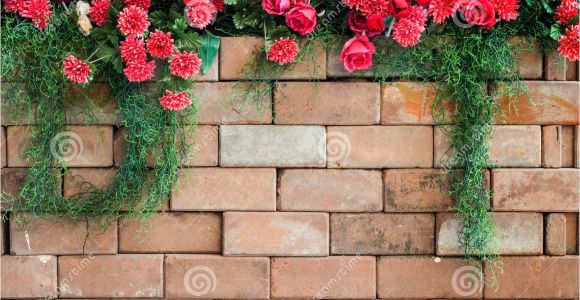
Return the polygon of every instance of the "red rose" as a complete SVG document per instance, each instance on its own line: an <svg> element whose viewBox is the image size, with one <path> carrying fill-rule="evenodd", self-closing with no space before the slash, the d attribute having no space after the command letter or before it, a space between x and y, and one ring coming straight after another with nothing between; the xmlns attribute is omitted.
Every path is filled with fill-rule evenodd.
<svg viewBox="0 0 580 300"><path fill-rule="evenodd" d="M377 35L383 32L385 28L384 20L381 16L376 14L372 14L366 17L358 14L355 10L351 10L348 17L348 23L351 30L357 35L362 35L364 31L368 37L372 37Z"/></svg>
<svg viewBox="0 0 580 300"><path fill-rule="evenodd" d="M470 24L482 26L487 29L489 29L494 26L496 22L495 11L493 5L487 0L470 0L466 3L465 3L461 10L463 14L464 19Z"/></svg>
<svg viewBox="0 0 580 300"><path fill-rule="evenodd" d="M343 47L342 52L340 56L340 61L342 61L346 70L350 72L357 70L361 70L368 69L372 64L372 55L375 51L375 47L369 40L367 36L357 36L347 41Z"/></svg>
<svg viewBox="0 0 580 300"><path fill-rule="evenodd" d="M429 6L429 5L431 1L432 0L416 0L416 3L421 6Z"/></svg>
<svg viewBox="0 0 580 300"><path fill-rule="evenodd" d="M311 5L302 3L297 3L286 15L286 23L288 27L297 32L301 35L305 35L311 32L315 29L317 23L316 16L316 11Z"/></svg>
<svg viewBox="0 0 580 300"><path fill-rule="evenodd" d="M366 25L368 29L367 35L370 37L377 35L381 33L385 30L385 26L384 19L383 17L377 14L372 14L367 16L366 17Z"/></svg>
<svg viewBox="0 0 580 300"><path fill-rule="evenodd" d="M391 0L389 3L389 12L396 18L402 18L407 17L409 13L408 9L411 5L411 1L409 0Z"/></svg>
<svg viewBox="0 0 580 300"><path fill-rule="evenodd" d="M262 0L262 7L268 14L277 15L281 15L287 12L290 8L290 0Z"/></svg>

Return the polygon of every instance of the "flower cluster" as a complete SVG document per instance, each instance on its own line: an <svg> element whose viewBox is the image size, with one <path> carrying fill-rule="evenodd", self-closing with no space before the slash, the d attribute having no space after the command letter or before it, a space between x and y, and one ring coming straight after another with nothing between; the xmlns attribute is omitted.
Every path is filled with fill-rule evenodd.
<svg viewBox="0 0 580 300"><path fill-rule="evenodd" d="M577 17L578 15L578 4L577 0L563 0L556 10L554 16L559 26L564 32L559 39L559 45L558 50L561 55L572 61L576 61L580 59L580 24Z"/></svg>
<svg viewBox="0 0 580 300"><path fill-rule="evenodd" d="M307 35L315 30L317 23L317 12L311 5L300 0L262 0L262 7L268 14L281 16L284 15L286 24L289 28L301 35Z"/></svg>
<svg viewBox="0 0 580 300"><path fill-rule="evenodd" d="M31 20L34 26L40 29L44 29L49 24L50 20L54 14L52 11L52 7L49 0L4 0L4 7L7 12L18 13L22 17L27 18Z"/></svg>

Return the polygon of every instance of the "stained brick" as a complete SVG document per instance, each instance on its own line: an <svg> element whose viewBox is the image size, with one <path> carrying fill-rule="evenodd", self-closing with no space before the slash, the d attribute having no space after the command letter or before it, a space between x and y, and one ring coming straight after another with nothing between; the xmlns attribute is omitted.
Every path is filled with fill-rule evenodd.
<svg viewBox="0 0 580 300"><path fill-rule="evenodd" d="M181 252L196 253L217 253L221 251L221 216L216 214L209 213L205 214L191 213L167 213L152 216L150 220L144 222L138 219L132 219L121 224L119 228L119 252L124 253L177 253Z"/></svg>
<svg viewBox="0 0 580 300"><path fill-rule="evenodd" d="M544 60L546 62L544 70L545 71L544 76L544 80L552 80L563 81L567 80L568 67L569 65L568 63L569 61L560 55L557 51L553 51L551 54L546 56Z"/></svg>
<svg viewBox="0 0 580 300"><path fill-rule="evenodd" d="M543 75L543 57L539 42L521 36L514 37L509 40L514 47L515 52L518 57L517 64L517 68L522 78L529 79L542 79Z"/></svg>
<svg viewBox="0 0 580 300"><path fill-rule="evenodd" d="M215 255L167 255L165 262L165 289L167 298L185 298L236 299L268 299L270 288L270 260L266 257L226 257Z"/></svg>
<svg viewBox="0 0 580 300"><path fill-rule="evenodd" d="M543 218L542 214L536 213L504 213L498 212L493 214L493 222L495 226L498 249L498 253L504 255L541 255L543 251ZM459 243L459 233L462 228L462 224L460 220L451 213L439 213L436 219L437 227L437 255L463 255L465 252Z"/></svg>
<svg viewBox="0 0 580 300"><path fill-rule="evenodd" d="M378 83L360 82L326 82L320 83L298 82L283 82L276 85L274 97L275 119L275 124L309 124L332 125L370 125L379 123L380 115L380 88Z"/></svg>
<svg viewBox="0 0 580 300"><path fill-rule="evenodd" d="M374 299L376 295L376 262L374 257L362 256L334 256L336 257L313 258L272 258L272 298L313 299Z"/></svg>
<svg viewBox="0 0 580 300"><path fill-rule="evenodd" d="M448 211L454 204L453 200L447 193L446 187L442 185L441 179L443 174L440 170L434 169L392 169L384 171L384 186L385 190L384 197L384 210L388 212L423 212Z"/></svg>
<svg viewBox="0 0 580 300"><path fill-rule="evenodd" d="M313 211L346 212L380 211L382 207L382 179L381 172L377 170L330 170L300 169L289 169L283 171L280 180L278 206L278 210L293 211Z"/></svg>
<svg viewBox="0 0 580 300"><path fill-rule="evenodd" d="M558 125L552 125L548 126L542 126L542 167L549 168L558 168L562 167L562 127Z"/></svg>
<svg viewBox="0 0 580 300"><path fill-rule="evenodd" d="M328 255L329 225L327 213L304 213L282 212L271 213L265 212L225 212L224 217L224 226L223 251L224 255L254 255L277 256L323 256Z"/></svg>
<svg viewBox="0 0 580 300"><path fill-rule="evenodd" d="M13 256L3 255L1 258L1 284L2 288L0 293L2 298L45 298L57 296L57 258L53 256L39 255L41 256Z"/></svg>
<svg viewBox="0 0 580 300"><path fill-rule="evenodd" d="M59 288L61 298L163 298L163 255L138 255L122 254L120 255L88 256L60 256L58 260Z"/></svg>
<svg viewBox="0 0 580 300"><path fill-rule="evenodd" d="M181 174L171 196L171 210L202 210L215 211L238 210L271 211L276 209L276 169L250 168L197 168L193 169L182 169Z"/></svg>
<svg viewBox="0 0 580 300"><path fill-rule="evenodd" d="M565 213L566 221L566 254L571 255L578 254L578 244L579 246L578 231L579 228L578 223L578 213Z"/></svg>
<svg viewBox="0 0 580 300"><path fill-rule="evenodd" d="M381 125L412 125L416 124L433 125L434 121L432 115L433 103L436 91L432 84L428 83L402 82L393 82L393 83L382 85Z"/></svg>
<svg viewBox="0 0 580 300"><path fill-rule="evenodd" d="M340 127L331 126L327 127L327 142L326 146L328 167L333 168L396 168L433 167L433 128L429 126L344 126Z"/></svg>
<svg viewBox="0 0 580 300"><path fill-rule="evenodd" d="M492 196L493 208L497 211L578 211L579 187L579 171L576 169L496 169L492 171Z"/></svg>
<svg viewBox="0 0 580 300"><path fill-rule="evenodd" d="M567 237L566 231L567 227L566 222L566 216L561 213L549 213L546 218L546 255L566 255L566 251L567 243L566 239Z"/></svg>
<svg viewBox="0 0 580 300"><path fill-rule="evenodd" d="M561 135L561 146L562 168L573 168L574 166L574 126L562 126Z"/></svg>
<svg viewBox="0 0 580 300"><path fill-rule="evenodd" d="M503 273L497 277L497 285L502 288L496 289L489 285L485 285L484 294L486 299L506 299L521 298L536 299L540 298L561 299L579 298L579 261L577 256L552 257L546 256L536 256L534 257L504 257L502 260L502 267Z"/></svg>
<svg viewBox="0 0 580 300"><path fill-rule="evenodd" d="M434 234L435 222L433 214L385 214L381 213L371 214L348 214L332 214L331 219L331 246L332 254L375 255L418 254L429 254L434 253Z"/></svg>

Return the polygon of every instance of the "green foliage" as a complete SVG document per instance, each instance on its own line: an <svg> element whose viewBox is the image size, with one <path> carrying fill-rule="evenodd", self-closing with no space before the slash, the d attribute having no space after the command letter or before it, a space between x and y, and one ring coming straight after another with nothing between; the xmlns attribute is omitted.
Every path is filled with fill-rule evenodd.
<svg viewBox="0 0 580 300"><path fill-rule="evenodd" d="M203 43L198 49L199 53L202 63L201 70L204 75L210 69L216 58L219 50L220 42L220 38L212 34L207 30L202 37L203 39Z"/></svg>

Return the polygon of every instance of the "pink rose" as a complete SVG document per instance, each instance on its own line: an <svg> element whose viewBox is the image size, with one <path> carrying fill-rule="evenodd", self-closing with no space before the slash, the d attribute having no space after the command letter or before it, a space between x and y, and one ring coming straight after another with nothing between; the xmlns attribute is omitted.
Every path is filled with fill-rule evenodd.
<svg viewBox="0 0 580 300"><path fill-rule="evenodd" d="M290 8L290 0L262 0L262 7L268 14L275 15L282 15L287 12Z"/></svg>
<svg viewBox="0 0 580 300"><path fill-rule="evenodd" d="M359 15L355 10L351 10L348 17L348 23L351 30L357 35L362 35L364 31L368 37L372 37L377 35L383 32L385 28L384 20L381 16L377 14L373 14L366 16Z"/></svg>
<svg viewBox="0 0 580 300"><path fill-rule="evenodd" d="M485 0L470 0L463 8L464 19L470 24L478 25L483 27L489 30L492 27L496 24L495 10L493 6L489 1Z"/></svg>
<svg viewBox="0 0 580 300"><path fill-rule="evenodd" d="M357 70L361 70L368 69L372 64L372 55L375 51L375 47L369 40L367 36L357 36L347 41L343 47L342 52L340 56L340 61L342 61L346 70L350 72Z"/></svg>
<svg viewBox="0 0 580 300"><path fill-rule="evenodd" d="M316 16L316 11L311 5L302 3L297 3L286 15L286 23L288 27L297 32L301 35L305 35L312 32L315 28L317 23Z"/></svg>

